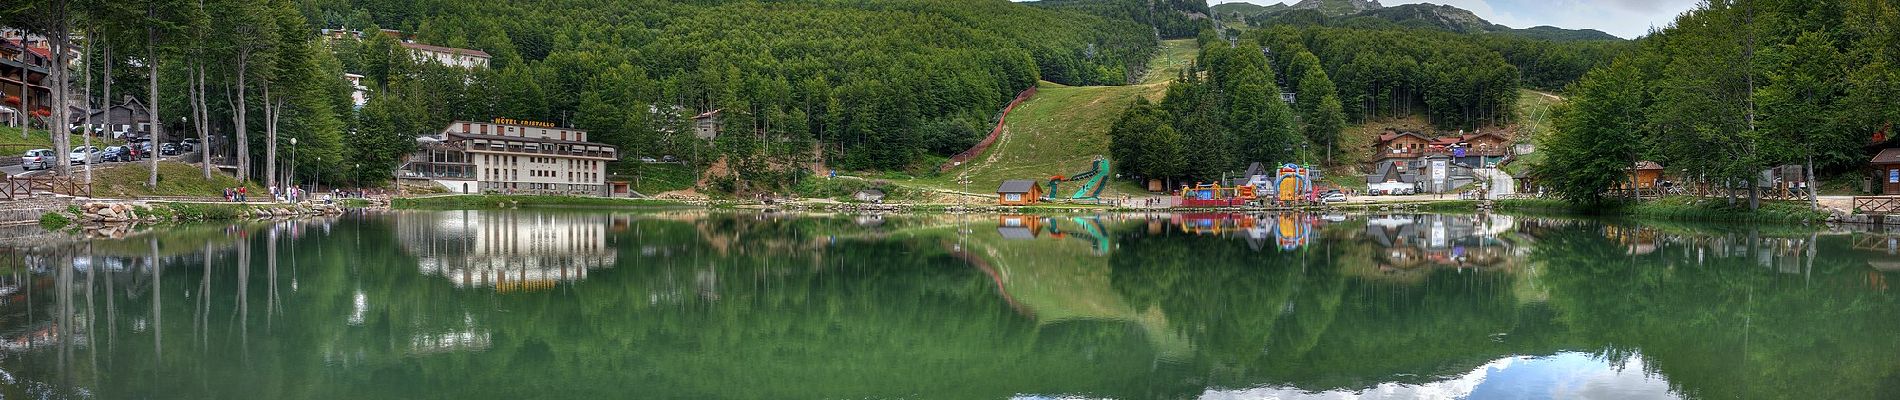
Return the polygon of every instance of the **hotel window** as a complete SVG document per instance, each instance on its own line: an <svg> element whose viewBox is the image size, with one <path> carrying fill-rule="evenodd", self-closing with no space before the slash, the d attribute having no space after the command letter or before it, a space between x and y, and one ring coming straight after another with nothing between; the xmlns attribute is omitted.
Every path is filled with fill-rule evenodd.
<svg viewBox="0 0 1900 400"><path fill-rule="evenodd" d="M461 126L462 127L461 132L463 133L467 133L471 132L471 124L469 123L462 123Z"/></svg>

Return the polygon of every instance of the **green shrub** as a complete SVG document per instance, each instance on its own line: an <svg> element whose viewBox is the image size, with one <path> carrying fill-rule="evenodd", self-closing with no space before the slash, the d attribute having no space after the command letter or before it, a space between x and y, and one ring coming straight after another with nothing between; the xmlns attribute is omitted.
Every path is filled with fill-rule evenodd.
<svg viewBox="0 0 1900 400"><path fill-rule="evenodd" d="M72 220L61 213L44 213L39 220L39 225L48 230L57 230L72 224Z"/></svg>
<svg viewBox="0 0 1900 400"><path fill-rule="evenodd" d="M170 209L172 215L178 220L212 221L232 220L241 218L249 214L250 207L241 205L216 204L175 203L167 203L163 205Z"/></svg>

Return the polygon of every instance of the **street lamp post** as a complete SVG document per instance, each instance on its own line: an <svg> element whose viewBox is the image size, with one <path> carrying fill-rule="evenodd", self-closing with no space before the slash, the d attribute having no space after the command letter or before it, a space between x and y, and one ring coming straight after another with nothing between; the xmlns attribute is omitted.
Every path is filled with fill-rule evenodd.
<svg viewBox="0 0 1900 400"><path fill-rule="evenodd" d="M314 192L320 189L320 185L321 173L313 175L313 183L311 187L310 191ZM319 166L323 164L320 156L315 158Z"/></svg>
<svg viewBox="0 0 1900 400"><path fill-rule="evenodd" d="M296 151L297 137L290 138L291 151L290 168L287 168L285 180L283 185L286 199L295 202L295 196L288 189L296 187L291 181L295 177Z"/></svg>

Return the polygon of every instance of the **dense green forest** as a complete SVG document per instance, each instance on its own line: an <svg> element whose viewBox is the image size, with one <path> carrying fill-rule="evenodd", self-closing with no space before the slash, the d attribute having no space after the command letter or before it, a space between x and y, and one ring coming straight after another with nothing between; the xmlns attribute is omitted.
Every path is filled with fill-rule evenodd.
<svg viewBox="0 0 1900 400"><path fill-rule="evenodd" d="M1446 129L1471 129L1508 122L1518 93L1520 70L1504 60L1499 52L1471 43L1470 36L1420 31L1310 27L1306 28L1276 27L1250 33L1247 38L1283 54L1313 53L1338 86L1346 112L1356 122L1375 118L1424 114L1434 124ZM1275 64L1276 69L1286 70L1294 58L1281 57Z"/></svg>
<svg viewBox="0 0 1900 400"><path fill-rule="evenodd" d="M1027 4L1058 10L1080 11L1109 18L1115 20L1134 21L1154 27L1157 35L1164 39L1192 38L1211 26L1211 12L1205 0L1041 0Z"/></svg>
<svg viewBox="0 0 1900 400"><path fill-rule="evenodd" d="M845 169L903 169L962 150L980 138L1001 105L1041 79L1069 85L1124 84L1141 75L1157 44L1155 26L1102 16L1092 10L1036 7L1001 0L773 1L550 0L504 3L363 0L155 1L133 5L110 2L45 1L0 11L0 22L51 36L90 37L77 45L97 52L84 61L94 98L124 96L128 81L139 84L138 98L154 98L167 132L204 136L238 164L240 176L274 181L291 137L300 140L298 174L328 181L381 181L412 148L414 135L435 132L452 120L502 117L546 121L587 129L629 157L675 155L702 166L726 154L745 180L782 184L797 178L797 164L820 160ZM394 38L374 33L393 28L421 43L481 50L493 56L489 68L459 69L415 61ZM721 109L727 133L713 144L689 139L688 117ZM365 74L370 100L361 110L351 108L344 72ZM362 41L319 39L318 27L368 32Z"/></svg>
<svg viewBox="0 0 1900 400"><path fill-rule="evenodd" d="M1686 13L1668 27L1637 42L1633 50L1589 74L1570 88L1571 104L1557 113L1558 131L1540 142L1550 155L1536 172L1563 197L1577 203L1603 203L1603 191L1628 179L1624 171L1637 160L1656 160L1685 183L1705 183L1739 189L1729 193L1754 192L1764 183L1761 172L1778 165L1801 164L1824 175L1858 171L1868 155L1862 150L1874 133L1900 119L1900 31L1900 0L1717 0Z"/></svg>
<svg viewBox="0 0 1900 400"><path fill-rule="evenodd" d="M1445 23L1437 18L1428 23L1404 19L1393 20L1374 16L1408 10L1407 6L1371 10L1354 17L1329 17L1313 10L1293 10L1261 15L1249 20L1276 36L1289 37L1282 42L1308 42L1313 34L1308 31L1374 31L1438 42L1453 41L1469 44L1498 53L1509 63L1520 70L1524 86L1556 91L1578 79L1587 71L1605 63L1631 46L1627 42L1600 32L1585 30L1570 30L1548 27L1516 29L1491 24L1480 19L1460 24ZM1405 56L1417 58L1416 51ZM1457 10L1466 16L1469 11Z"/></svg>
<svg viewBox="0 0 1900 400"><path fill-rule="evenodd" d="M1302 52L1289 57L1288 68L1275 68L1267 50L1250 41L1233 44L1204 35L1196 64L1172 83L1159 105L1140 98L1110 128L1110 152L1120 169L1134 179L1213 178L1256 161L1270 164L1299 161L1317 161L1314 157L1334 145L1346 119L1334 82L1311 53ZM1290 104L1281 100L1281 92L1294 92L1299 99ZM1278 81L1289 82L1284 90Z"/></svg>

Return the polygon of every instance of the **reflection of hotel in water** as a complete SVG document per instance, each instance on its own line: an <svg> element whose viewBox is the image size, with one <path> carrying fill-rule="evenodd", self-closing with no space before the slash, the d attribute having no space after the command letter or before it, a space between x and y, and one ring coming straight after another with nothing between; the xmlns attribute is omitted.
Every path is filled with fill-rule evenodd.
<svg viewBox="0 0 1900 400"><path fill-rule="evenodd" d="M1384 249L1376 255L1382 269L1408 269L1426 266L1442 266L1462 268L1498 267L1512 258L1510 243L1499 238L1499 234L1511 230L1515 224L1512 217L1492 214L1476 216L1427 215L1375 216L1368 219L1366 234L1376 245Z"/></svg>
<svg viewBox="0 0 1900 400"><path fill-rule="evenodd" d="M618 253L607 239L610 227L625 226L625 221L606 214L546 214L461 211L410 215L400 219L399 230L404 247L418 258L418 268L422 273L446 277L458 287L494 287L497 291L532 290L548 288L562 281L575 281L585 278L590 270L612 266Z"/></svg>

